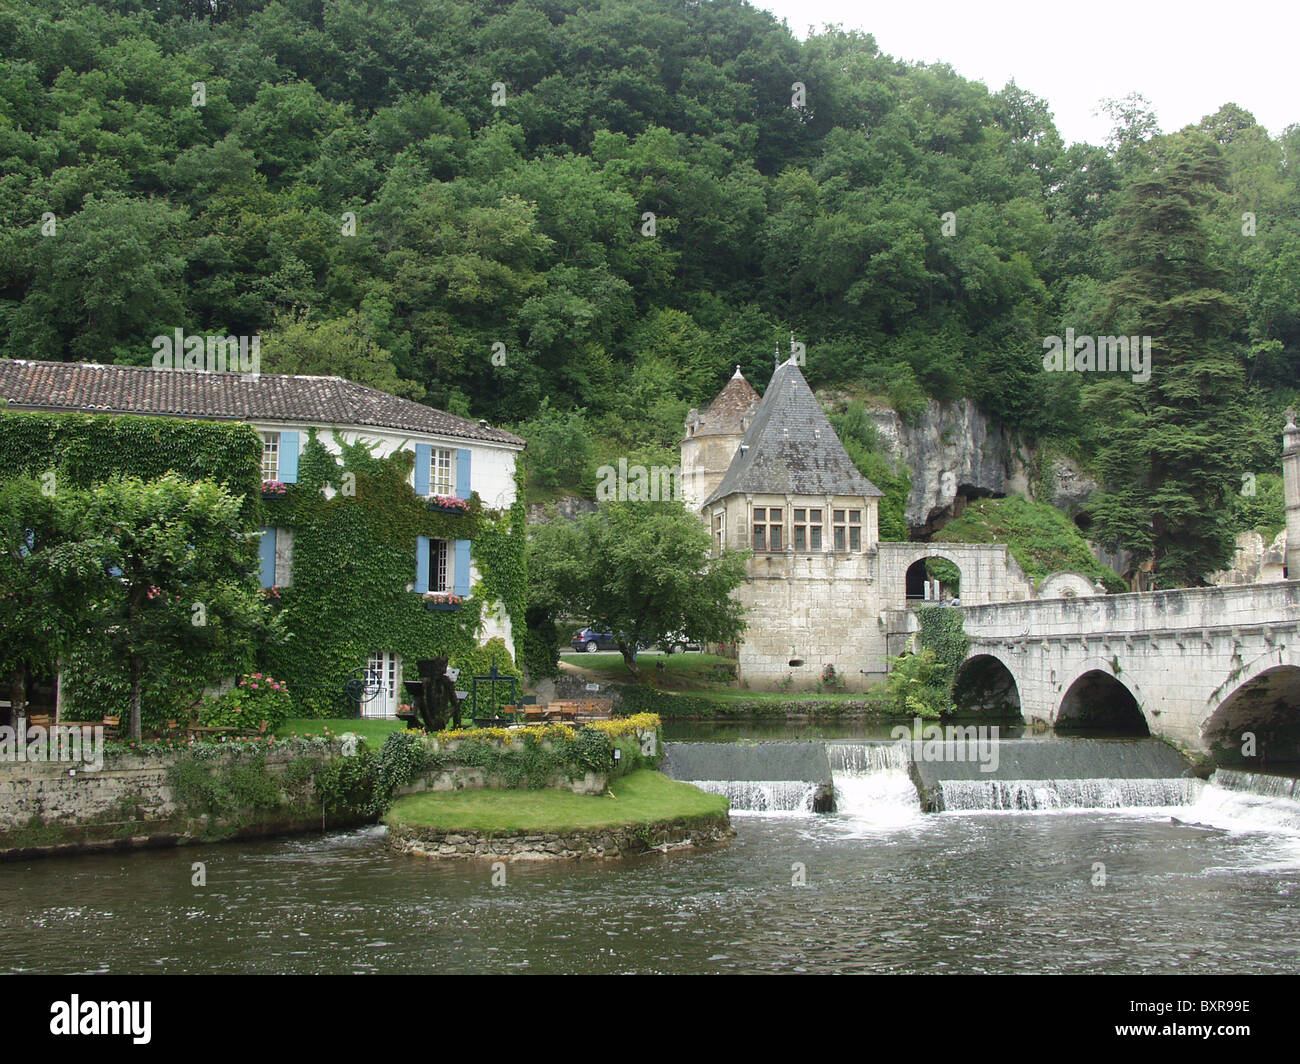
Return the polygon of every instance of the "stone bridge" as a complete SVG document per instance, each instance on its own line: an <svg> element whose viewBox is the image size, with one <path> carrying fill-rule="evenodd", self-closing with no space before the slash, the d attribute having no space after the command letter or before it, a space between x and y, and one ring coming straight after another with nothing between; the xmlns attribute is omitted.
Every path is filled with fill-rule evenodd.
<svg viewBox="0 0 1300 1064"><path fill-rule="evenodd" d="M1067 728L1103 728L1164 736L1198 752L1213 752L1222 760L1300 763L1300 580L1274 583L1013 602L961 607L971 648L956 677L955 693L960 710L1018 710L1025 720ZM1251 734L1258 749L1249 748Z"/></svg>

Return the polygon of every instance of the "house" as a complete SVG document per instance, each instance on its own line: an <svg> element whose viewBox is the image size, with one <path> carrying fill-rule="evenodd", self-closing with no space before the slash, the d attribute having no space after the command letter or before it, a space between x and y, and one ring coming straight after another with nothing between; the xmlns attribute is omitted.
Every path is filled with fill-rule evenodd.
<svg viewBox="0 0 1300 1064"><path fill-rule="evenodd" d="M243 422L255 428L262 438L263 493L298 482L299 462L311 434L332 454L340 454L342 444L366 443L377 458L405 450L413 453L411 484L417 495L467 500L476 493L487 511L506 512L516 503L516 459L525 442L513 434L337 377L261 374L22 360L0 360L0 395L12 409L62 413L75 412ZM482 576L472 540L418 536L411 545L410 592L443 592L465 598ZM358 667L364 667L380 693L365 708L368 715L391 716L401 698L402 660L390 646L374 646ZM264 587L282 589L294 586L293 533L270 525L261 531L261 580ZM514 635L508 613L493 602L484 612L477 642L500 636L513 655Z"/></svg>
<svg viewBox="0 0 1300 1064"><path fill-rule="evenodd" d="M902 652L914 627L908 612L909 603L953 600L972 604L1034 597L1034 589L1003 544L938 544L879 541L878 509L883 493L857 470L794 360L778 365L761 399L738 370L703 414L691 410L680 447L686 505L710 527L715 547L752 550L745 583L735 593L747 609L747 632L736 650L740 683L753 689L812 689L819 685L860 691L885 677L888 656Z"/></svg>

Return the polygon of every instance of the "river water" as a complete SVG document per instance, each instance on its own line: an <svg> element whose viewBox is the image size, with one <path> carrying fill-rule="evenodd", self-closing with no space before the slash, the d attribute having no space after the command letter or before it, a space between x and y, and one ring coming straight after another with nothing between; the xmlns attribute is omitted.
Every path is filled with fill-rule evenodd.
<svg viewBox="0 0 1300 1064"><path fill-rule="evenodd" d="M1205 787L1194 806L1089 811L964 812L924 814L888 771L836 781L841 814L736 815L734 842L704 852L657 854L622 862L507 866L505 884L494 885L488 864L446 864L388 853L381 827L322 837L0 864L0 970L68 973L133 972L524 972L645 973L806 972L1173 973L1295 972L1300 964L1300 823L1278 801ZM205 864L206 886L193 886L194 862Z"/></svg>

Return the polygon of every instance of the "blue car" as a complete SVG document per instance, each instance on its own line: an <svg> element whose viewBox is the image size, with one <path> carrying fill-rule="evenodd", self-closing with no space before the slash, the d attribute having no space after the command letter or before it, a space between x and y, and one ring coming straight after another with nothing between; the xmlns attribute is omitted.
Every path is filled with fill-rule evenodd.
<svg viewBox="0 0 1300 1064"><path fill-rule="evenodd" d="M574 650L595 653L599 651L618 651L615 634L611 632L601 632L592 627L588 626L575 633L571 641L571 646Z"/></svg>

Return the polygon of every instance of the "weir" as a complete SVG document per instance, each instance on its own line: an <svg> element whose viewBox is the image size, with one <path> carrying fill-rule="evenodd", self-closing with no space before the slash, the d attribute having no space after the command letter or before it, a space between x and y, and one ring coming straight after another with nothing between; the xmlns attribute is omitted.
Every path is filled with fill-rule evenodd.
<svg viewBox="0 0 1300 1064"><path fill-rule="evenodd" d="M764 742L746 743L672 742L665 744L666 772L671 778L688 782L707 792L724 795L732 801L732 812L791 813L830 812L833 806L832 774L825 745L818 742Z"/></svg>
<svg viewBox="0 0 1300 1064"><path fill-rule="evenodd" d="M1062 738L1001 740L981 746L974 743L927 741L909 742L913 774L927 811L1138 807L1182 805L1196 800L1201 782L1190 778L1190 763L1172 747L1156 739L1114 740Z"/></svg>

